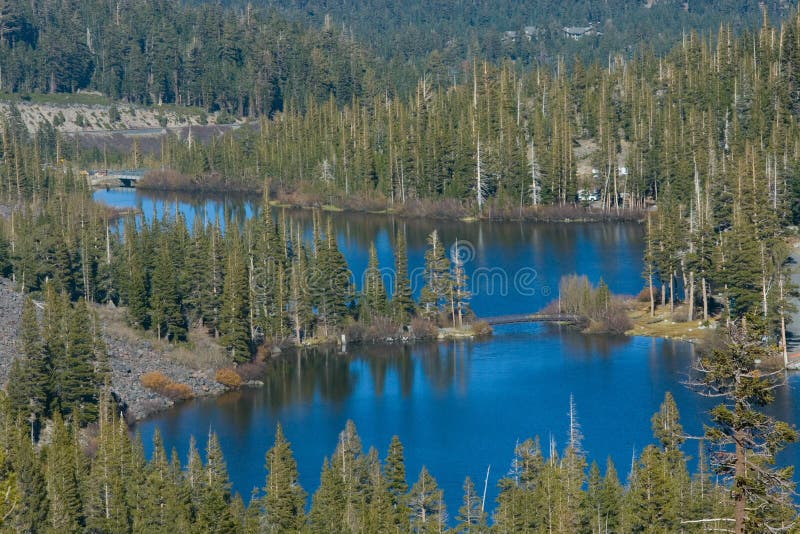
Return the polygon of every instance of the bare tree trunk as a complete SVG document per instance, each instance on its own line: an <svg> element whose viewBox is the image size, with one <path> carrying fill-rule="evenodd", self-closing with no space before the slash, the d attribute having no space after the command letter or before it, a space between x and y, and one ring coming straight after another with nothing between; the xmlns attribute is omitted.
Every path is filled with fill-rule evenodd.
<svg viewBox="0 0 800 534"><path fill-rule="evenodd" d="M708 299L706 278L702 277L701 287L702 291L703 307L703 320L704 322L708 321Z"/></svg>
<svg viewBox="0 0 800 534"><path fill-rule="evenodd" d="M784 277L782 272L779 277L779 296L781 304L780 310L781 328L781 342L784 364L784 368L788 368L788 353L786 337L786 330L784 296Z"/></svg>
<svg viewBox="0 0 800 534"><path fill-rule="evenodd" d="M669 289L670 287L670 313L674 312L674 273L670 275Z"/></svg>
<svg viewBox="0 0 800 534"><path fill-rule="evenodd" d="M736 534L745 534L746 504L746 495L743 488L736 487L737 481L744 478L746 474L745 452L741 442L743 437L738 430L734 435L735 447L735 474L733 491L734 503L734 515L735 523L733 532Z"/></svg>
<svg viewBox="0 0 800 534"><path fill-rule="evenodd" d="M689 293L687 301L688 307L688 321L694 321L694 302L695 298L694 296L695 288L695 284L694 273L692 270L689 274Z"/></svg>

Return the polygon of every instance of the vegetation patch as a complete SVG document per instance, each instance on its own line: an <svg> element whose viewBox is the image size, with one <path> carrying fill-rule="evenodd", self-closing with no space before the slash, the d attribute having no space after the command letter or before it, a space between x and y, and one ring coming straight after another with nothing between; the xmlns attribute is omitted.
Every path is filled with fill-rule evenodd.
<svg viewBox="0 0 800 534"><path fill-rule="evenodd" d="M140 380L141 384L146 388L158 394L176 401L180 401L187 400L193 397L194 393L191 387L186 384L174 382L162 373L157 371L152 371L141 375Z"/></svg>
<svg viewBox="0 0 800 534"><path fill-rule="evenodd" d="M215 376L216 381L230 389L238 389L242 384L242 378L234 369L228 368L223 368L216 371Z"/></svg>

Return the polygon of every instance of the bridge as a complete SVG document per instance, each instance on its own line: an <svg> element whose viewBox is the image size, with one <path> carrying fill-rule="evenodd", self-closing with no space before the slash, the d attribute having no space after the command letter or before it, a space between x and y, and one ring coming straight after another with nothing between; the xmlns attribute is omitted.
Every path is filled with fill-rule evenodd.
<svg viewBox="0 0 800 534"><path fill-rule="evenodd" d="M135 187L135 185L144 175L147 171L144 169L137 169L133 170L112 170L90 171L87 174L87 179L91 186L96 187Z"/></svg>
<svg viewBox="0 0 800 534"><path fill-rule="evenodd" d="M533 313L529 314L521 314L498 316L479 318L491 326L497 325L523 323L536 322L562 323L569 324L577 324L584 321L581 316L572 314L550 313Z"/></svg>
<svg viewBox="0 0 800 534"><path fill-rule="evenodd" d="M796 370L800 370L800 352L791 353L786 356L788 361L786 367L788 369Z"/></svg>

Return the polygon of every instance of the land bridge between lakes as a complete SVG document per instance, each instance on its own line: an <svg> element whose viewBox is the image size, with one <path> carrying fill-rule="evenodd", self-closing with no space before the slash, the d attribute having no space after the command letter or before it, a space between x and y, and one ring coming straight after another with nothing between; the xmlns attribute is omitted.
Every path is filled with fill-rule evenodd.
<svg viewBox="0 0 800 534"><path fill-rule="evenodd" d="M497 316L485 317L481 317L480 320L485 322L491 326L509 324L523 323L542 322L551 323L574 324L583 322L583 318L579 315L558 313L529 313L527 314L518 314Z"/></svg>

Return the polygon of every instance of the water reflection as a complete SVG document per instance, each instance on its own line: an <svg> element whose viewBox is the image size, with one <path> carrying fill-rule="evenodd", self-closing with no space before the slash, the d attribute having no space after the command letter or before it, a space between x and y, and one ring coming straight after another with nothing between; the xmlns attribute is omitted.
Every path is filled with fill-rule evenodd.
<svg viewBox="0 0 800 534"><path fill-rule="evenodd" d="M465 268L474 292L470 305L477 314L483 316L529 312L539 309L555 298L560 276L570 273L586 274L594 284L603 276L613 293L636 294L641 288L642 227L634 223L585 224L579 223L464 222L460 221L405 218L373 214L325 212L325 217L331 218L337 240L358 285L367 266L369 245L375 243L381 268L393 267L393 242L398 229L405 233L408 246L409 266L415 291L419 291L423 282L412 274L423 266L427 235L436 228L447 247L457 240L472 252ZM201 219L225 221L228 217L239 224L259 213L260 198L240 195L190 195L183 193L158 193L134 190L96 191L96 200L118 207L138 207L146 218L161 217L166 212L180 211L190 223L197 214ZM313 225L311 210L274 208L275 213L310 239ZM391 287L392 274L387 272L387 285Z"/></svg>
<svg viewBox="0 0 800 534"><path fill-rule="evenodd" d="M443 487L450 514L457 514L464 475L482 481L488 463L492 465L487 502L493 502L497 480L507 472L515 441L538 435L546 440L551 434L562 446L567 426L566 409L571 394L576 399L589 459L603 463L610 455L624 480L632 453L652 442L650 419L667 391L673 392L687 433L699 436L712 403L682 385L695 357L691 344L668 340L582 335L566 328L543 325L509 325L496 328L495 337L479 340L387 346L352 346L347 354L325 348L290 351L268 361L263 388L246 389L214 399L198 399L138 425L146 447L158 427L167 447L186 453L190 435L202 436L211 428L218 433L235 489L247 496L251 487L263 484L262 457L272 442L278 421L293 444L303 487L312 491L317 486L323 457L330 454L347 419L355 420L364 445L384 450L393 435L398 434L406 447L407 471L412 479L425 464ZM446 243L468 242L475 253L465 268L471 277L496 269L508 276L526 269L535 270L531 292L523 293L509 283L505 295L489 275L480 281L470 304L479 316L535 311L553 298L561 274L584 273L595 283L603 276L613 292L633 294L641 289L642 226L634 224L581 224L483 223L399 218L376 215L331 213L337 241L358 281L366 266L369 243L375 242L381 266L393 265L391 245L398 227L407 234L410 270L422 266L426 235L436 227ZM258 199L197 197L104 191L97 193L98 199L120 207L140 207L145 217L178 208L190 222L196 213L208 219L230 216L239 223L258 212ZM788 389L780 390L770 412L785 421L800 422L796 398L800 395L800 376L794 376ZM281 215L310 236L312 213L304 210L281 210ZM798 463L798 446L778 458L783 463ZM694 456L696 449L693 443L686 452Z"/></svg>

